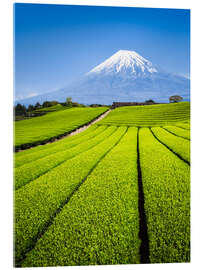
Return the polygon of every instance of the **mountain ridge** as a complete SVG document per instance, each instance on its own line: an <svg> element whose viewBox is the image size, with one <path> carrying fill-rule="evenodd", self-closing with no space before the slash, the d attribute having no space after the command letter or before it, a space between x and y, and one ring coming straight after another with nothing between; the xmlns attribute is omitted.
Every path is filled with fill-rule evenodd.
<svg viewBox="0 0 203 270"><path fill-rule="evenodd" d="M103 104L110 104L114 101L144 101L147 99L153 99L157 102L167 102L170 95L181 95L185 100L189 99L190 80L182 76L169 73L163 71L159 68L155 66L151 62L134 51L120 50L114 54L82 76L82 77L63 88L59 90L41 95L19 101L21 103L25 105L32 104L36 102L42 102L46 100L50 100L65 101L66 97L71 96L74 101L86 104L98 103Z"/></svg>

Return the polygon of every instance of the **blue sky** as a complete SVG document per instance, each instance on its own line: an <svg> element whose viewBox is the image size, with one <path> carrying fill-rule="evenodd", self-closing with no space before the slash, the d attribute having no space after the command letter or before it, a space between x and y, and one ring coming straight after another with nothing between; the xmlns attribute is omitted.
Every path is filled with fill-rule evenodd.
<svg viewBox="0 0 203 270"><path fill-rule="evenodd" d="M14 4L14 37L15 93L16 99L20 99L56 90L65 86L71 81L77 78L99 64L120 49L127 50L134 50L149 60L154 64L159 66L168 71L189 77L190 53L190 10L165 9L104 7L34 4Z"/></svg>

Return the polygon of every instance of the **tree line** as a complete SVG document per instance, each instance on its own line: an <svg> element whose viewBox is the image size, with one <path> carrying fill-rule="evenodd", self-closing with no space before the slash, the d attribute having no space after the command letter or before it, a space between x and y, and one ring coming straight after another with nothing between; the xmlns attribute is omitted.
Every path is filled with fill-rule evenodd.
<svg viewBox="0 0 203 270"><path fill-rule="evenodd" d="M75 107L86 107L86 105L75 102L73 102L71 97L67 97L65 102L51 101L45 101L41 104L38 102L34 105L31 104L26 107L25 105L19 103L15 106L14 107L14 112L15 116L21 116L28 117L39 116L40 114L38 110L45 108L51 107L55 105L60 104L63 106L70 107L68 108ZM100 107L105 105L97 104L91 104L90 107ZM45 114L46 113L42 111L41 114Z"/></svg>
<svg viewBox="0 0 203 270"><path fill-rule="evenodd" d="M15 106L14 107L14 111L16 115L25 115L30 112L31 112L44 108L50 107L54 105L56 105L59 103L56 101L46 101L44 102L42 103L44 104L40 104L38 101L35 105L30 104L27 108L25 105L19 103Z"/></svg>

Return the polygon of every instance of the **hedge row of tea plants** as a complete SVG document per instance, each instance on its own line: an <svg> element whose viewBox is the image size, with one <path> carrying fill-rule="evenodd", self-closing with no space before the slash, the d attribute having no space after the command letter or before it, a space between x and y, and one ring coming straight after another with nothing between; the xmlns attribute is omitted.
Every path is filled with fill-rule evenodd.
<svg viewBox="0 0 203 270"><path fill-rule="evenodd" d="M190 130L190 123L177 123L174 125L183 129Z"/></svg>
<svg viewBox="0 0 203 270"><path fill-rule="evenodd" d="M78 155L73 158L68 160L37 179L29 183L16 191L14 196L15 200L15 255L16 265L21 260L30 246L32 246L44 229L49 223L51 218L63 205L68 199L74 191L84 180L100 160L122 137L126 132L127 128L123 127L120 127L109 137L94 147L87 151Z"/></svg>
<svg viewBox="0 0 203 270"><path fill-rule="evenodd" d="M23 158L25 157L33 154L37 152L40 152L45 150L49 150L56 147L57 146L65 144L73 141L79 138L84 135L84 136L88 135L97 129L99 127L96 125L91 125L91 126L81 133L76 134L72 136L68 136L63 138L63 140L57 140L51 143L46 144L42 145L39 145L32 148L27 149L23 151L16 152L15 155L15 159L17 160L21 158L22 156ZM18 166L17 162L15 162L15 166Z"/></svg>
<svg viewBox="0 0 203 270"><path fill-rule="evenodd" d="M145 199L145 210L147 219L150 253L150 262L153 263L186 262L190 262L190 166L185 163L164 146L155 139L149 129L145 128L139 130L140 154L140 159L142 175L142 179Z"/></svg>
<svg viewBox="0 0 203 270"><path fill-rule="evenodd" d="M190 162L190 141L183 138L178 137L159 127L153 127L152 130L155 135L159 140L165 144L173 151L183 158L185 160L188 162Z"/></svg>
<svg viewBox="0 0 203 270"><path fill-rule="evenodd" d="M189 139L190 141L190 130L184 130L176 126L164 126L164 128L175 135L182 137L186 139Z"/></svg>
<svg viewBox="0 0 203 270"><path fill-rule="evenodd" d="M138 106L119 107L111 111L105 118L98 122L99 125L103 124L114 125L140 126L154 126L169 125L170 123L174 123L186 120L188 120L190 116L190 106L189 102L180 102L182 103L152 105Z"/></svg>
<svg viewBox="0 0 203 270"><path fill-rule="evenodd" d="M22 266L56 266L73 265L112 264L134 264L140 262L139 249L140 245L139 230L138 196L137 171L137 128L129 128L129 129L118 145L110 152L105 157L88 177L85 182L74 195L69 202L57 216L52 224L44 235L38 242L35 247L27 256Z"/></svg>
<svg viewBox="0 0 203 270"><path fill-rule="evenodd" d="M92 131L87 133L83 132L78 134L77 135L68 137L53 143L42 146L38 146L38 147L23 151L15 154L15 166L16 168L26 164L34 161L52 154L57 153L64 150L75 146L92 138L99 134L104 130L106 129L106 126L102 126L100 127L95 129L96 125L94 125L89 128ZM37 152L36 148L39 148ZM18 154L21 153L21 155ZM34 150L36 151L31 151Z"/></svg>
<svg viewBox="0 0 203 270"><path fill-rule="evenodd" d="M107 111L108 107L100 107L96 108L75 108L49 113L45 115L26 120L18 121L15 122L15 147L26 147L30 145L40 144L42 142L47 141L58 136L72 131L96 118L101 114Z"/></svg>
<svg viewBox="0 0 203 270"><path fill-rule="evenodd" d="M69 109L69 107L61 105L62 104L56 104L58 105L54 105L49 107L41 108L34 111L36 112L52 112L64 110Z"/></svg>
<svg viewBox="0 0 203 270"><path fill-rule="evenodd" d="M39 159L30 163L27 163L24 165L15 169L14 171L15 177L15 189L17 189L30 182L42 175L53 168L60 165L61 164L67 160L79 154L88 150L107 138L109 136L115 131L116 127L108 127L108 128L98 134L90 140L89 141L85 141L76 145L76 146L71 148L69 147L64 147L64 150L44 157L44 158Z"/></svg>

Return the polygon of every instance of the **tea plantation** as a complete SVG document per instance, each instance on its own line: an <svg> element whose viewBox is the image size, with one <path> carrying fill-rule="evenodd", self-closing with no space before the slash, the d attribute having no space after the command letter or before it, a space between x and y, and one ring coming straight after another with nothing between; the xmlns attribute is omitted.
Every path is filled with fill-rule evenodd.
<svg viewBox="0 0 203 270"><path fill-rule="evenodd" d="M190 262L190 105L187 101L182 103L129 107L123 107L113 110L104 118L81 133L44 145L37 146L30 149L15 153L14 172L14 184L15 224L14 228L15 258L15 267L26 267L65 266L88 265L158 263ZM98 108L92 109L80 108L75 111L71 109L48 114L38 122L42 121L49 131L46 136L52 136L51 128L58 132L73 127L73 123L79 125L92 119L104 112L107 108ZM31 131L31 124L23 125L27 142ZM23 141L23 133L16 129L16 136ZM37 138L37 128L33 135L32 139ZM45 136L45 127L40 136ZM80 123L75 120L80 119Z"/></svg>
<svg viewBox="0 0 203 270"><path fill-rule="evenodd" d="M50 141L52 139L59 137L64 134L68 134L68 133L89 122L93 120L103 113L109 108L106 107L101 107L97 108L75 108L63 110L58 110L54 112L48 113L45 115L25 120L15 122L15 140L14 138L16 148L26 148L29 146L33 146Z"/></svg>
<svg viewBox="0 0 203 270"><path fill-rule="evenodd" d="M188 120L190 116L190 102L182 102L180 103L176 103L166 104L138 106L124 107L117 108L101 121L98 123L103 124L116 125L139 126L160 126L172 124L179 122L189 121Z"/></svg>

